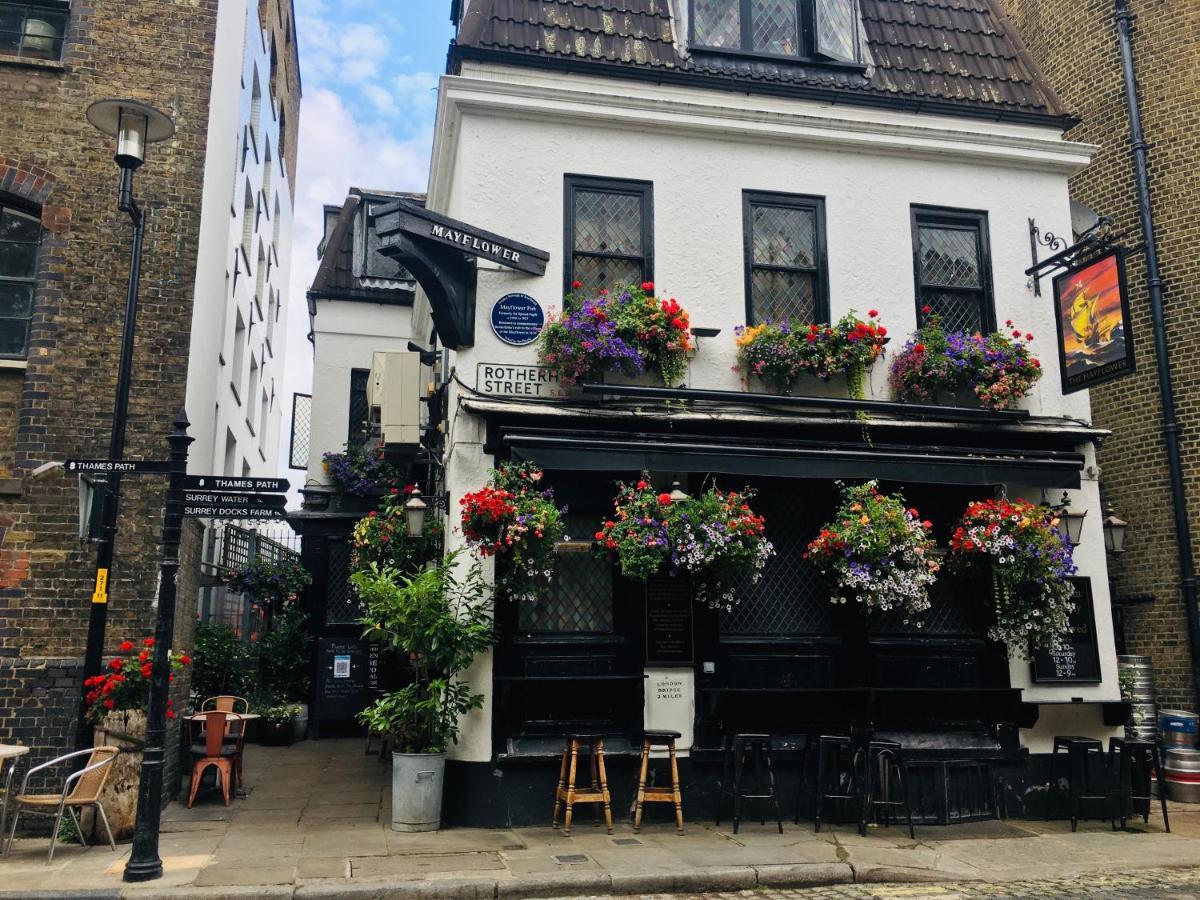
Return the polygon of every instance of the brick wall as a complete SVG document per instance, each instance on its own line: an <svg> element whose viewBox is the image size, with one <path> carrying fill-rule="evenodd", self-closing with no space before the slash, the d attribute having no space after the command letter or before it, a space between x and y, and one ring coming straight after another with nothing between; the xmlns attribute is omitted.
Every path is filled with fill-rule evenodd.
<svg viewBox="0 0 1200 900"><path fill-rule="evenodd" d="M84 120L87 104L104 97L135 97L174 115L178 132L170 141L149 147L145 166L136 173L135 193L145 212L147 225L127 440L127 458L164 458L171 419L183 403L217 0L83 0L74 4L62 63L20 63L0 57L0 199L40 209L45 234L39 255L39 275L27 368L0 372L0 477L18 476L18 496L0 492L0 516L14 522L0 557L0 740L28 742L39 760L71 747L89 610L94 551L77 540L77 481L57 469L33 479L29 474L39 465L73 456L104 457L109 442L131 234L129 219L116 209L117 169L112 160L113 144ZM110 580L108 651L124 638L151 634L164 484L161 478L125 478L116 557ZM180 623L189 640L196 590L181 583Z"/></svg>
<svg viewBox="0 0 1200 900"><path fill-rule="evenodd" d="M1152 656L1162 704L1195 708L1186 620L1179 590L1179 572L1166 463L1161 436L1161 412L1142 257L1130 260L1130 296L1139 372L1091 391L1095 422L1115 432L1099 454L1103 495L1131 525L1125 555L1110 559L1115 597L1151 593L1155 602L1129 607L1126 618L1128 651ZM1131 0L1137 20L1135 44L1144 127L1150 147L1152 189L1163 274L1168 286L1167 323L1176 397L1183 431L1182 445L1193 532L1200 533L1200 340L1190 302L1200 289L1200 227L1194 213L1200 200L1200 180L1195 177L1195 160L1200 138L1200 3ZM1099 212L1114 215L1119 229L1133 229L1125 245L1140 244L1135 195L1112 0L1000 0L1049 80L1072 112L1083 120L1067 137L1102 147L1091 166L1071 180L1072 195Z"/></svg>

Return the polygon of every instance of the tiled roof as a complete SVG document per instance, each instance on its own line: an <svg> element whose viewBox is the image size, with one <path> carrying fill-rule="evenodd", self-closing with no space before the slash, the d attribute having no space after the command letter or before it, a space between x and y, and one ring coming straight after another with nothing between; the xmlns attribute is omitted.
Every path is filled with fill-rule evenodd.
<svg viewBox="0 0 1200 900"><path fill-rule="evenodd" d="M424 205L425 194L388 191L367 191L353 187L341 209L326 207L327 232L322 244L320 265L308 293L311 298L331 298L380 302L410 302L416 285L411 275L393 260L377 252L378 239L375 235L367 213L370 206L405 198Z"/></svg>
<svg viewBox="0 0 1200 900"><path fill-rule="evenodd" d="M700 76L709 84L746 90L748 83L766 91L911 107L919 106L993 117L1065 119L1067 115L994 0L860 0L863 27L871 55L865 70L852 66L781 62L775 59L697 52L688 56L676 43L671 2L682 4L688 0L473 0L464 18L454 53L460 58L497 57L575 68L602 68L614 74L682 82Z"/></svg>

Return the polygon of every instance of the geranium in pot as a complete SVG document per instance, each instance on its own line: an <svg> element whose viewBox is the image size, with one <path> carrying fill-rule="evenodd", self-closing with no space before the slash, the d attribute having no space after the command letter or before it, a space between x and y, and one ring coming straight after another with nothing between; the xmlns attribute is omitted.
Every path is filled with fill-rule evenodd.
<svg viewBox="0 0 1200 900"><path fill-rule="evenodd" d="M1070 541L1061 528L1057 514L1047 506L998 498L970 503L951 538L951 560L959 566L988 565L991 571L994 619L987 636L1008 646L1009 653L1027 659L1034 648L1058 649L1069 628L1069 616L1073 608L1074 588L1068 577L1075 572Z"/></svg>
<svg viewBox="0 0 1200 900"><path fill-rule="evenodd" d="M917 509L907 507L901 494L882 494L874 480L860 485L841 486L841 501L833 519L823 526L819 534L808 546L804 558L812 560L832 581L831 601L836 605L855 604L866 610L884 612L899 611L905 623L912 621L920 628L919 616L930 607L929 587L935 582L940 565L934 554L935 545L929 533L933 524L921 519Z"/></svg>
<svg viewBox="0 0 1200 900"><path fill-rule="evenodd" d="M426 831L439 829L446 748L457 741L462 716L481 706L484 698L459 677L493 641L493 620L487 598L488 589L477 562L468 565L457 550L430 568L410 573L373 566L350 576L365 606L364 637L387 641L409 660L411 683L400 690L383 695L358 716L373 731L390 737L393 743L393 782L392 829L399 831Z"/></svg>

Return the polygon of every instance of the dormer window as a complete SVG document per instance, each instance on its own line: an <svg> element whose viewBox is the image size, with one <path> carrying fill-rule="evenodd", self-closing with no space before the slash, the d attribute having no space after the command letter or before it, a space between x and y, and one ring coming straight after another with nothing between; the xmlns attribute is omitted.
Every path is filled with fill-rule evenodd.
<svg viewBox="0 0 1200 900"><path fill-rule="evenodd" d="M856 63L860 61L859 45L860 21L858 0L690 0L690 44L693 50L755 55L798 60L836 61Z"/></svg>

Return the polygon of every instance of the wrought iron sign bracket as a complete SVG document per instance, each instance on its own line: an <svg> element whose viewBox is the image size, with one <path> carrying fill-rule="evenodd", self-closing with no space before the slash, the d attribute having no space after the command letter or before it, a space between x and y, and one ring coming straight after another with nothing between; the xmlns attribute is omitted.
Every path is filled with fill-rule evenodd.
<svg viewBox="0 0 1200 900"><path fill-rule="evenodd" d="M1035 296L1041 297L1040 279L1055 270L1068 268L1072 264L1082 260L1085 256L1098 255L1111 247L1123 235L1112 235L1111 231L1114 221L1111 216L1101 216L1095 225L1080 237L1078 242L1069 246L1063 238L1049 231L1042 232L1033 218L1028 218L1032 265L1023 273L1032 277ZM1038 246L1044 246L1056 253L1043 260L1038 259Z"/></svg>

